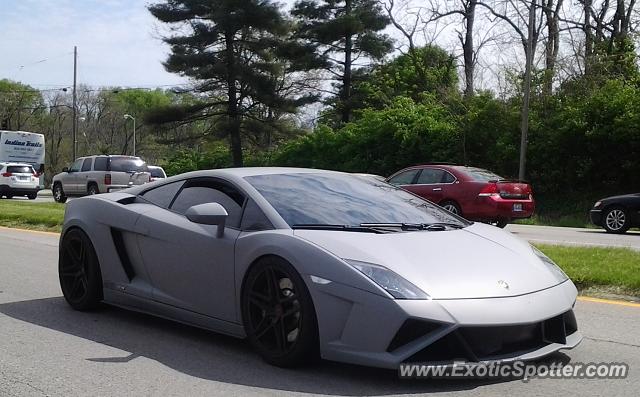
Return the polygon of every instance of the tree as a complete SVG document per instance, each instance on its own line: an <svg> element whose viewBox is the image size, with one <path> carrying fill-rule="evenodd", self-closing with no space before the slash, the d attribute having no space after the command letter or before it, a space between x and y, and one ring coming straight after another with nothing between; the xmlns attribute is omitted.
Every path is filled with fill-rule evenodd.
<svg viewBox="0 0 640 397"><path fill-rule="evenodd" d="M390 105L399 96L410 98L416 102L420 102L427 94L440 99L444 99L457 93L458 77L455 57L443 49L434 45L428 45L424 47L416 47L382 65L378 65L372 69L358 70L355 75L356 76L352 101L354 109L371 107L380 109Z"/></svg>
<svg viewBox="0 0 640 397"><path fill-rule="evenodd" d="M167 0L149 7L150 12L158 19L173 26L172 34L163 40L171 46L171 53L164 65L167 70L193 79L196 83L195 91L204 94L199 103L183 107L180 111L172 113L187 121L212 119L218 135L226 135L229 139L234 166L243 166L243 148L241 135L244 122L249 118L260 119L250 111L262 105L290 112L299 106L315 98L301 93L295 98L282 96L278 89L278 76L289 70L303 70L318 66L309 49L293 41L287 41L290 25L279 10L278 5L269 0Z"/></svg>
<svg viewBox="0 0 640 397"><path fill-rule="evenodd" d="M28 123L29 119L45 109L42 94L37 90L27 85L5 79L0 80L0 129L17 130L23 129Z"/></svg>
<svg viewBox="0 0 640 397"><path fill-rule="evenodd" d="M392 50L392 43L390 38L381 32L389 23L389 18L383 14L382 10L376 0L303 0L297 2L292 12L298 23L298 35L314 46L318 54L329 63L327 69L334 79L338 81L338 98L336 105L343 123L350 122L352 109L351 103L353 83L352 75L355 67L366 65L365 58L378 60Z"/></svg>
<svg viewBox="0 0 640 397"><path fill-rule="evenodd" d="M543 92L545 96L551 95L553 87L553 80L555 76L556 63L560 46L560 14L564 0L543 0L542 8L546 19L547 35L545 46L545 72L543 84Z"/></svg>

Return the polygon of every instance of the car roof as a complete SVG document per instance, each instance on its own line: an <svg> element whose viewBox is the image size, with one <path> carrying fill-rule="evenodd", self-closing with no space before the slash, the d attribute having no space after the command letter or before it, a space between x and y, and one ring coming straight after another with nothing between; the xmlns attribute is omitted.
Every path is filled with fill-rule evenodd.
<svg viewBox="0 0 640 397"><path fill-rule="evenodd" d="M204 177L219 177L233 182L240 183L246 177L265 175L292 174L304 174L321 173L345 175L354 175L352 174L334 171L315 169L288 167L244 167L242 168L231 168L203 170L189 172L177 175L164 179L161 183L162 185L185 179ZM160 185L154 183L135 186L128 189L132 194L137 194Z"/></svg>
<svg viewBox="0 0 640 397"><path fill-rule="evenodd" d="M233 179L264 175L289 174L322 173L347 174L341 172L317 169L286 167L244 167L240 168L228 168L207 170L195 171L175 176L181 178L188 178L212 176L225 177L229 179Z"/></svg>
<svg viewBox="0 0 640 397"><path fill-rule="evenodd" d="M5 166L27 166L32 167L32 165L27 163L6 162L0 162L0 165Z"/></svg>

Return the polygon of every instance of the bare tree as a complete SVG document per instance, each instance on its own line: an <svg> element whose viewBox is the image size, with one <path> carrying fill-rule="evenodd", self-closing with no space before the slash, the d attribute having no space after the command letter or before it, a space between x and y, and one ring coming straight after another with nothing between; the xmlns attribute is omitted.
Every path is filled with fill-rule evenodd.
<svg viewBox="0 0 640 397"><path fill-rule="evenodd" d="M543 94L546 96L551 95L553 87L553 82L555 75L556 63L560 47L560 11L562 10L563 0L542 0L543 4L542 9L546 19L547 37L545 45L545 69L543 87Z"/></svg>
<svg viewBox="0 0 640 397"><path fill-rule="evenodd" d="M521 137L519 171L519 179L524 180L526 175L526 154L528 142L529 118L529 113L531 93L531 80L534 57L542 28L542 24L543 18L538 17L538 13L542 10L542 6L537 2L540 0L502 0L491 3L484 1L478 1L476 5L486 8L497 21L502 21L512 28L513 32L517 35L523 47L525 56L525 69L522 86L523 96L523 101L521 111Z"/></svg>

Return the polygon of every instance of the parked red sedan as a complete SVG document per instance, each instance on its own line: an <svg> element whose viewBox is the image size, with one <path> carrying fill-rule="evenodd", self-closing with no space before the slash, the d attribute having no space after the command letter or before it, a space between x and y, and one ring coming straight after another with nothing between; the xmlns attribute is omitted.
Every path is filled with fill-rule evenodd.
<svg viewBox="0 0 640 397"><path fill-rule="evenodd" d="M501 228L514 219L527 218L533 214L535 207L531 186L526 183L507 180L487 170L478 168L448 164L427 164L406 168L396 173L387 179L388 183L399 186L422 197L440 205L450 211L471 220L493 223Z"/></svg>

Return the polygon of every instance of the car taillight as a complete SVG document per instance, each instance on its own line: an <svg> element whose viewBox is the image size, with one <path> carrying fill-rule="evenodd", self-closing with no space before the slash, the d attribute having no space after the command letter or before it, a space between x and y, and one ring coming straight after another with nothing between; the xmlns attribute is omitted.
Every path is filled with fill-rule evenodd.
<svg viewBox="0 0 640 397"><path fill-rule="evenodd" d="M112 179L111 180L111 175L109 174L105 174L104 180L104 184L107 185L111 185Z"/></svg>
<svg viewBox="0 0 640 397"><path fill-rule="evenodd" d="M481 197L486 197L495 196L499 195L498 187L496 183L489 183L480 191L481 192L477 195Z"/></svg>
<svg viewBox="0 0 640 397"><path fill-rule="evenodd" d="M12 175L12 173L10 172L9 172L2 173L2 176L5 177L11 177Z"/></svg>

